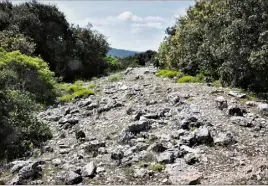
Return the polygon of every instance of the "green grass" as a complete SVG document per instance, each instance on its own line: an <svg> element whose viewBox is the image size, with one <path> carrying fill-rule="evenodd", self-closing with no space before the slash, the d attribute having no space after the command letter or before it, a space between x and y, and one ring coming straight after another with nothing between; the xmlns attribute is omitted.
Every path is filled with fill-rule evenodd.
<svg viewBox="0 0 268 186"><path fill-rule="evenodd" d="M86 87L83 81L79 80L72 84L67 84L63 83L58 85L58 87L61 97L60 95L59 100L63 102L67 102L72 100L76 98L85 98L90 95L93 95L94 93L94 91L89 88Z"/></svg>
<svg viewBox="0 0 268 186"><path fill-rule="evenodd" d="M148 167L149 170L155 171L159 171L160 172L164 170L165 168L165 166L159 163L155 163L157 164L153 164Z"/></svg>
<svg viewBox="0 0 268 186"><path fill-rule="evenodd" d="M198 83L199 82L197 78L193 76L187 76L189 75L185 76L184 76L178 79L178 83Z"/></svg>
<svg viewBox="0 0 268 186"><path fill-rule="evenodd" d="M119 80L123 79L123 78L122 74L115 74L117 75L110 76L108 79L108 81L113 82L119 81Z"/></svg>
<svg viewBox="0 0 268 186"><path fill-rule="evenodd" d="M160 77L164 77L165 78L166 77L171 78L179 76L181 73L181 72L173 70L163 69L161 70L159 70L156 72L156 76Z"/></svg>
<svg viewBox="0 0 268 186"><path fill-rule="evenodd" d="M93 89L97 86L93 83L92 83L88 86L89 89Z"/></svg>
<svg viewBox="0 0 268 186"><path fill-rule="evenodd" d="M217 80L212 82L212 86L217 87L221 87L222 85L220 81L221 80Z"/></svg>
<svg viewBox="0 0 268 186"><path fill-rule="evenodd" d="M187 100L190 102L194 101L193 100L193 98L188 98Z"/></svg>

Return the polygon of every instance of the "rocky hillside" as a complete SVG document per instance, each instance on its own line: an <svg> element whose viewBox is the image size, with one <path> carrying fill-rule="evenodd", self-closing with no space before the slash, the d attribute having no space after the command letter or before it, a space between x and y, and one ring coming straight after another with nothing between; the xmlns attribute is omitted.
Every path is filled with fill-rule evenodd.
<svg viewBox="0 0 268 186"><path fill-rule="evenodd" d="M267 153L268 146L267 127L268 122L264 115L267 114L268 108L266 104L249 101L241 101L245 96L229 89L212 87L202 84L179 84L172 80L155 77L155 70L152 66L143 68L127 69L123 74L122 78L115 82L108 81L107 77L96 80L96 95L66 104L57 105L38 115L40 119L50 123L54 136L41 151L36 149L30 159L15 161L1 167L0 179L2 183L14 184L151 184L268 184Z"/></svg>

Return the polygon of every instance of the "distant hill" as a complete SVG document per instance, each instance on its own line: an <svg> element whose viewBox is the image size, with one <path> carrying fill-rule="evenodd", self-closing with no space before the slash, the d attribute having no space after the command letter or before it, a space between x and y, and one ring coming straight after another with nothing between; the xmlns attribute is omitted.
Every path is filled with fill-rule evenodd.
<svg viewBox="0 0 268 186"><path fill-rule="evenodd" d="M132 56L136 54L137 53L141 53L137 51L133 51L121 49L111 48L111 49L108 53L108 55L115 56L122 58L123 57Z"/></svg>

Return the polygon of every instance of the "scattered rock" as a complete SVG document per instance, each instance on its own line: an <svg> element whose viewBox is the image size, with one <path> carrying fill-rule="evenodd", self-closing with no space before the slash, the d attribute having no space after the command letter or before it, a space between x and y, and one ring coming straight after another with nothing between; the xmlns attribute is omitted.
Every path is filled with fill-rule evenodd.
<svg viewBox="0 0 268 186"><path fill-rule="evenodd" d="M60 175L60 179L63 180L64 180L65 184L68 185L73 185L81 183L83 179L82 176L72 171L67 171L69 172L64 172Z"/></svg>
<svg viewBox="0 0 268 186"><path fill-rule="evenodd" d="M90 105L92 103L92 99L90 98L91 97L87 98L84 100L78 103L79 108L80 107L84 107Z"/></svg>
<svg viewBox="0 0 268 186"><path fill-rule="evenodd" d="M247 118L240 116L234 116L232 117L231 118L231 122L238 125L245 127L253 127L253 123Z"/></svg>
<svg viewBox="0 0 268 186"><path fill-rule="evenodd" d="M227 100L222 96L220 96L215 99L216 105L216 107L220 109L221 110L228 107Z"/></svg>
<svg viewBox="0 0 268 186"><path fill-rule="evenodd" d="M85 166L82 171L82 176L87 177L92 177L96 172L97 167L96 166L94 162L92 161L86 165Z"/></svg>
<svg viewBox="0 0 268 186"><path fill-rule="evenodd" d="M77 140L83 138L87 137L86 136L85 132L81 130L80 130L75 133L76 137Z"/></svg>
<svg viewBox="0 0 268 186"><path fill-rule="evenodd" d="M189 153L184 156L185 161L188 165L192 165L196 163L197 161L198 163L198 158L197 154L193 153Z"/></svg>
<svg viewBox="0 0 268 186"><path fill-rule="evenodd" d="M209 129L205 127L202 127L198 128L195 132L195 140L196 144L202 144L211 145L213 142L213 138L212 138L209 130L207 130Z"/></svg>
<svg viewBox="0 0 268 186"><path fill-rule="evenodd" d="M228 115L233 116L244 116L242 115L247 112L246 111L244 108L242 108L236 104L232 105L230 105L227 110Z"/></svg>
<svg viewBox="0 0 268 186"><path fill-rule="evenodd" d="M54 166L58 166L62 164L62 160L57 158L55 159L54 160L53 158L52 163Z"/></svg>
<svg viewBox="0 0 268 186"><path fill-rule="evenodd" d="M167 152L169 151L161 153L160 153L158 157L157 158L157 162L162 163L169 164L174 162L175 157L173 152Z"/></svg>
<svg viewBox="0 0 268 186"><path fill-rule="evenodd" d="M163 152L168 149L162 145L164 144L160 143L154 143L154 145L153 143L149 149L155 152L160 153L158 152Z"/></svg>
<svg viewBox="0 0 268 186"><path fill-rule="evenodd" d="M105 143L106 145L105 141L94 140L92 141L87 143L84 148L86 148L84 149L88 152L99 151L97 150L101 147L105 147Z"/></svg>
<svg viewBox="0 0 268 186"><path fill-rule="evenodd" d="M198 153L198 150L192 148L185 145L181 145L183 146L180 146L180 149L187 152L188 153Z"/></svg>
<svg viewBox="0 0 268 186"><path fill-rule="evenodd" d="M111 153L111 159L114 160L119 160L123 159L124 156L124 152L120 150L118 150L116 151Z"/></svg>
<svg viewBox="0 0 268 186"><path fill-rule="evenodd" d="M133 133L126 130L124 130L120 135L118 141L118 143L124 144L129 142L129 141L135 137Z"/></svg>
<svg viewBox="0 0 268 186"><path fill-rule="evenodd" d="M173 105L179 102L180 100L180 96L177 94L173 94L175 93L168 95L168 99Z"/></svg>
<svg viewBox="0 0 268 186"><path fill-rule="evenodd" d="M139 121L135 123L131 124L127 127L127 131L134 133L134 134L137 133L144 131L147 131L149 129L150 125L149 121L145 120L141 121Z"/></svg>
<svg viewBox="0 0 268 186"><path fill-rule="evenodd" d="M18 175L21 179L28 179L28 178L37 176L40 172L41 171L42 171L41 167L39 165L43 164L44 162L40 160L41 161L36 161L25 166L19 170Z"/></svg>
<svg viewBox="0 0 268 186"><path fill-rule="evenodd" d="M268 114L268 104L262 103L258 105L258 109L260 113L267 116Z"/></svg>
<svg viewBox="0 0 268 186"><path fill-rule="evenodd" d="M248 101L244 103L249 107L254 107L258 106L258 102L252 101Z"/></svg>
<svg viewBox="0 0 268 186"><path fill-rule="evenodd" d="M188 169L177 173L177 174L169 176L169 181L172 183L170 184L179 185L194 185L201 184L201 182L202 174L195 169L193 167L192 169Z"/></svg>
<svg viewBox="0 0 268 186"><path fill-rule="evenodd" d="M9 170L13 173L20 171L19 170L25 166L30 164L32 162L28 161L14 161L10 164L13 165L11 169Z"/></svg>
<svg viewBox="0 0 268 186"><path fill-rule="evenodd" d="M237 98L245 98L246 96L246 94L233 91L231 91L227 94Z"/></svg>
<svg viewBox="0 0 268 186"><path fill-rule="evenodd" d="M214 144L217 145L225 145L223 146L231 145L236 143L236 141L233 136L232 133L228 133L230 132L226 133L220 133L217 135L219 136L214 139Z"/></svg>

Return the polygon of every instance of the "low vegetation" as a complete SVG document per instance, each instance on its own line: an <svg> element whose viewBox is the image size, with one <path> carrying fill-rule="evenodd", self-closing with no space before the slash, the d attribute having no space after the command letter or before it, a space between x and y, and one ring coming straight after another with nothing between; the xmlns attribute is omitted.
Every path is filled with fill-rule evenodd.
<svg viewBox="0 0 268 186"><path fill-rule="evenodd" d="M0 116L0 159L10 160L24 156L30 155L30 152L33 148L40 147L44 142L52 137L49 127L45 124L37 120L35 113L44 106L54 101L56 97L56 93L54 87L55 83L54 78L54 73L49 70L47 63L40 59L27 56L22 54L18 51L8 52L1 48L0 51Z"/></svg>
<svg viewBox="0 0 268 186"><path fill-rule="evenodd" d="M121 80L123 78L122 74L118 73L120 74L113 75L108 78L108 81L113 82L115 82Z"/></svg>
<svg viewBox="0 0 268 186"><path fill-rule="evenodd" d="M267 21L268 1L264 0L257 1L253 0L247 0L243 1L237 0L230 0L222 1L213 0L209 1L203 1L190 7L185 16L181 16L176 22L174 26L170 27L166 30L167 35L161 44L158 51L158 58L159 64L162 68L175 69L180 70L185 74L192 76L197 76L200 72L215 80L220 80L223 86L239 87L245 90L249 90L257 92L268 92L268 83L267 79L268 63L267 47L268 39ZM182 80L192 81L193 78L186 77Z"/></svg>
<svg viewBox="0 0 268 186"><path fill-rule="evenodd" d="M178 83L197 83L198 81L196 77L191 76L187 75L188 76L184 76L178 79Z"/></svg>
<svg viewBox="0 0 268 186"><path fill-rule="evenodd" d="M148 168L149 170L161 172L162 171L165 169L165 166L159 163L155 163L157 164L151 164Z"/></svg>
<svg viewBox="0 0 268 186"><path fill-rule="evenodd" d="M181 73L181 72L173 70L163 69L162 70L158 70L156 73L156 76L165 77L163 78L167 77L169 78L178 77Z"/></svg>
<svg viewBox="0 0 268 186"><path fill-rule="evenodd" d="M94 91L88 87L91 87L89 86L87 87L83 81L79 80L72 84L68 84L66 83L59 84L58 88L59 90L59 94L62 96L58 99L63 102L67 102L77 98L85 98L89 96L94 94Z"/></svg>

